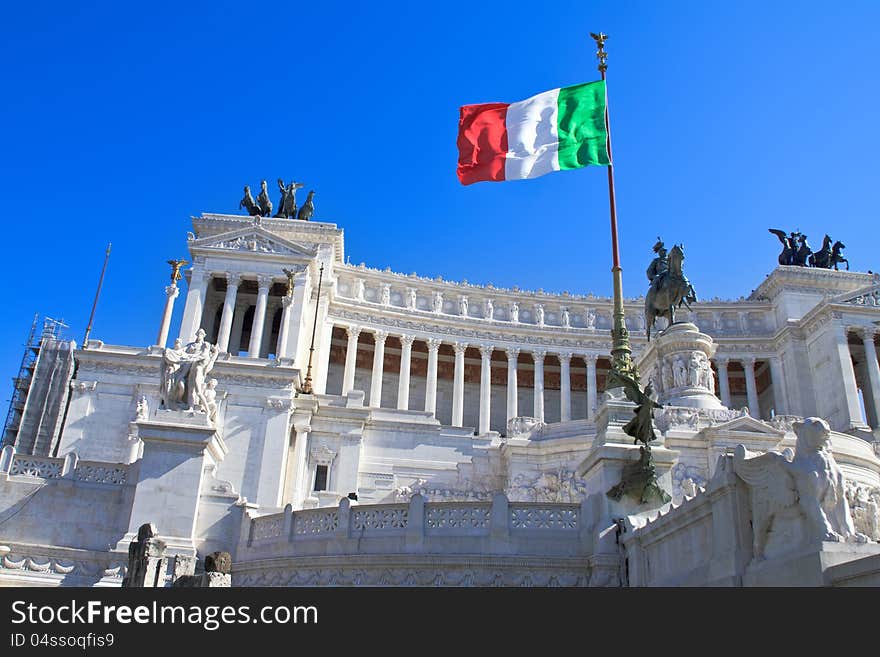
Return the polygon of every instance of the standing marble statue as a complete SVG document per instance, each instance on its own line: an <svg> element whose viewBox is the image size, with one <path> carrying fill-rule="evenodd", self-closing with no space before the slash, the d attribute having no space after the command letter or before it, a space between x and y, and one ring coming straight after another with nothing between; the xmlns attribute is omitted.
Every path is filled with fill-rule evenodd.
<svg viewBox="0 0 880 657"><path fill-rule="evenodd" d="M588 308L585 313L585 327L590 330L595 329L596 323L596 313L592 308Z"/></svg>
<svg viewBox="0 0 880 657"><path fill-rule="evenodd" d="M695 351L691 353L688 365L688 385L691 387L700 387L702 380L702 362L700 357L705 355L700 352Z"/></svg>
<svg viewBox="0 0 880 657"><path fill-rule="evenodd" d="M469 308L468 307L468 298L465 296L461 296L459 299L459 314L462 316L467 317Z"/></svg>
<svg viewBox="0 0 880 657"><path fill-rule="evenodd" d="M673 380L675 388L687 386L687 369L683 360L679 355L673 362Z"/></svg>
<svg viewBox="0 0 880 657"><path fill-rule="evenodd" d="M519 321L519 307L517 302L513 302L510 307L510 321L515 323Z"/></svg>
<svg viewBox="0 0 880 657"><path fill-rule="evenodd" d="M160 407L169 410L196 411L207 414L211 412L205 376L211 371L219 353L218 347L205 341L205 331L200 328L194 341L183 347L181 339L176 340L174 348L164 348L162 376L160 387Z"/></svg>
<svg viewBox="0 0 880 657"><path fill-rule="evenodd" d="M562 308L561 313L561 324L563 328L570 328L570 314L568 308Z"/></svg>
<svg viewBox="0 0 880 657"><path fill-rule="evenodd" d="M485 318L490 320L494 319L494 304L492 299L487 299L485 303L485 315L484 313Z"/></svg>

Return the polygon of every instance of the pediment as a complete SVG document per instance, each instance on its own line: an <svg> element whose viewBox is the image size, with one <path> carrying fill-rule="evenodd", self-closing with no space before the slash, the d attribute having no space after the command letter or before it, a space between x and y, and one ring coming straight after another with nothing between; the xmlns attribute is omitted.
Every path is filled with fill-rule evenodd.
<svg viewBox="0 0 880 657"><path fill-rule="evenodd" d="M870 306L875 307L880 306L880 284L875 284L834 297L831 301L832 303L847 304L859 306Z"/></svg>
<svg viewBox="0 0 880 657"><path fill-rule="evenodd" d="M754 435L756 434L765 435L769 438L778 439L784 436L785 432L772 426L767 423L747 415L744 415L722 423L713 426L706 430L718 434L733 434L740 433Z"/></svg>
<svg viewBox="0 0 880 657"><path fill-rule="evenodd" d="M245 228L218 234L199 239L189 239L189 245L190 249L231 252L240 252L252 254L263 254L308 259L315 257L317 250L315 246L296 243L280 237L258 226L250 226Z"/></svg>

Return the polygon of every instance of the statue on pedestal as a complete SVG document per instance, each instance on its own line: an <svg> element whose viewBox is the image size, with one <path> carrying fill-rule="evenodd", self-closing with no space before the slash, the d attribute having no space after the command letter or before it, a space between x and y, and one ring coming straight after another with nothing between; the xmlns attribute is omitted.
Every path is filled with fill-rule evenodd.
<svg viewBox="0 0 880 657"><path fill-rule="evenodd" d="M670 325L675 322L675 309L683 304L690 310L689 303L696 302L696 295L693 287L683 273L682 266L684 255L681 245L674 245L668 255L662 241L658 240L653 248L657 254L646 272L651 284L645 299L645 324L647 339L650 340L651 330L657 317L665 317Z"/></svg>
<svg viewBox="0 0 880 657"><path fill-rule="evenodd" d="M199 329L195 340L183 347L181 339L176 340L174 347L164 349L162 376L160 386L160 407L169 410L184 410L190 412L211 413L210 395L206 395L208 388L206 384L206 376L212 369L219 353L219 348L205 341L205 330Z"/></svg>
<svg viewBox="0 0 880 657"><path fill-rule="evenodd" d="M627 399L635 403L634 417L622 427L623 431L634 439L634 444L641 443L639 461L628 465L624 468L620 482L605 493L611 499L619 501L627 494L643 504L656 500L665 505L671 498L658 484L650 444L656 437L653 426L653 413L655 408L663 408L653 398L653 387L650 382L642 391L636 380L622 373L615 373L613 382L622 388Z"/></svg>

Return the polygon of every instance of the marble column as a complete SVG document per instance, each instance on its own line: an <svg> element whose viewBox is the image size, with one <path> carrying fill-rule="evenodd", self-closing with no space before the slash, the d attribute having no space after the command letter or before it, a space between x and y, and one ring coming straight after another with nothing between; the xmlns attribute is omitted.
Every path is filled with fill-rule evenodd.
<svg viewBox="0 0 880 657"><path fill-rule="evenodd" d="M356 363L358 344L358 339L361 332L361 328L357 326L346 327L348 338L341 395L346 395L353 389L356 370Z"/></svg>
<svg viewBox="0 0 880 657"><path fill-rule="evenodd" d="M507 421L518 416L518 389L517 370L518 356L521 350L517 348L508 348L506 351L508 361L507 380Z"/></svg>
<svg viewBox="0 0 880 657"><path fill-rule="evenodd" d="M234 314L235 310L238 287L242 276L238 273L226 273L227 287L222 310L220 328L217 341L217 346L221 352L227 352L231 335Z"/></svg>
<svg viewBox="0 0 880 657"><path fill-rule="evenodd" d="M235 306L233 315L233 319L230 337L230 343L227 348L229 355L238 356L241 349L241 342L244 320L244 316L250 306L250 302L242 302L238 301Z"/></svg>
<svg viewBox="0 0 880 657"><path fill-rule="evenodd" d="M438 360L438 352L441 341L433 338L426 340L428 351L426 380L425 403L425 411L436 415L437 378Z"/></svg>
<svg viewBox="0 0 880 657"><path fill-rule="evenodd" d="M776 356L772 356L769 360L772 387L774 396L775 408L775 414L780 415L784 415L788 414L787 390L783 372L782 359Z"/></svg>
<svg viewBox="0 0 880 657"><path fill-rule="evenodd" d="M484 435L490 431L491 419L491 358L494 348L492 345L483 345L479 347L481 355L480 400L479 427L479 434Z"/></svg>
<svg viewBox="0 0 880 657"><path fill-rule="evenodd" d="M731 404L728 368L729 359L726 355L722 357L716 357L715 361L718 372L719 385L720 391L720 398L722 403L725 407L730 408Z"/></svg>
<svg viewBox="0 0 880 657"><path fill-rule="evenodd" d="M546 351L534 351L532 355L534 363L534 416L538 421L544 422L544 360L546 355Z"/></svg>
<svg viewBox="0 0 880 657"><path fill-rule="evenodd" d="M453 389L452 420L452 426L461 427L463 423L464 372L464 360L465 352L468 346L466 343L454 342L453 347L455 354Z"/></svg>
<svg viewBox="0 0 880 657"><path fill-rule="evenodd" d="M397 406L398 410L408 410L409 404L410 382L411 358L411 352L412 346L415 336L411 335L404 335L400 337L402 347L401 352Z"/></svg>
<svg viewBox="0 0 880 657"><path fill-rule="evenodd" d="M193 268L190 274L186 303L182 320L179 337L185 344L193 341L201 322L208 285L211 279L211 274L201 268L197 269Z"/></svg>
<svg viewBox="0 0 880 657"><path fill-rule="evenodd" d="M598 356L595 354L587 354L584 356L587 372L586 376L587 398L587 414L586 416L588 420L594 420L597 403L597 364Z"/></svg>
<svg viewBox="0 0 880 657"><path fill-rule="evenodd" d="M874 337L876 333L876 329L869 327L862 327L862 337L865 351L866 365L871 391L871 395L864 395L866 405L871 405L874 412L874 417L880 419L880 364L878 364L878 357Z"/></svg>
<svg viewBox="0 0 880 657"><path fill-rule="evenodd" d="M864 428L865 424L859 399L857 382L848 341L848 328L842 325L836 325L834 329L833 342L840 368L842 379L845 408L846 418L849 426L842 429L844 430L851 428Z"/></svg>
<svg viewBox="0 0 880 657"><path fill-rule="evenodd" d="M385 342L389 333L382 331L374 331L374 340L375 338L372 374L369 406L377 408L381 407L381 401L384 366L384 356Z"/></svg>
<svg viewBox="0 0 880 657"><path fill-rule="evenodd" d="M267 299L266 311L264 317L263 330L263 334L261 338L261 343L260 358L268 358L270 351L270 344L272 331L274 323L274 318L279 306L277 299Z"/></svg>
<svg viewBox="0 0 880 657"><path fill-rule="evenodd" d="M249 358L259 358L262 344L262 338L265 320L268 297L272 281L271 277L265 276L258 276L258 293L256 305L251 328L251 334L248 355Z"/></svg>
<svg viewBox="0 0 880 657"><path fill-rule="evenodd" d="M293 304L293 296L284 296L281 300L283 308L278 340L276 350L276 356L278 359L287 357L287 344L290 331L290 326Z"/></svg>
<svg viewBox="0 0 880 657"><path fill-rule="evenodd" d="M571 396L570 373L570 362L572 357L572 353L560 353L558 356L560 363L560 422L571 421Z"/></svg>
<svg viewBox="0 0 880 657"><path fill-rule="evenodd" d="M165 287L166 301L164 309L156 344L164 348L167 342L173 311L174 302L179 294L179 289L175 283Z"/></svg>
<svg viewBox="0 0 880 657"><path fill-rule="evenodd" d="M760 418L760 408L758 398L756 381L755 376L755 364L756 360L753 356L742 359L742 364L744 369L747 394L747 403L750 415L755 418Z"/></svg>

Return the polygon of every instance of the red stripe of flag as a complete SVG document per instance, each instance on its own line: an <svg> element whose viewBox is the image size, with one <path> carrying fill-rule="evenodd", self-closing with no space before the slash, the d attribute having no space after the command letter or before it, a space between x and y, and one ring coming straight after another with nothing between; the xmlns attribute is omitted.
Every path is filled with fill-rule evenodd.
<svg viewBox="0 0 880 657"><path fill-rule="evenodd" d="M457 174L461 183L466 185L481 181L503 181L505 177L505 159L508 148L508 141L506 127L506 118L508 103L485 103L487 104L465 105L460 108L459 132L457 141L459 152Z"/></svg>

